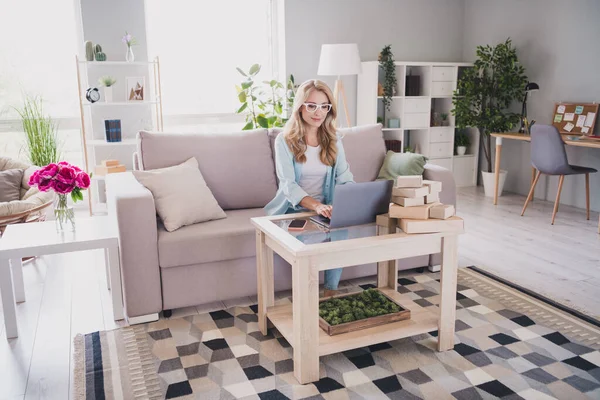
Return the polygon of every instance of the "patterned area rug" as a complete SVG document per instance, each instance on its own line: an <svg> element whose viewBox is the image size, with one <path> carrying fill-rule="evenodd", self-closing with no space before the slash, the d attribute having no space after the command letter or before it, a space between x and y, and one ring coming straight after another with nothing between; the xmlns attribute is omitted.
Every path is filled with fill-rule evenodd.
<svg viewBox="0 0 600 400"><path fill-rule="evenodd" d="M517 399L600 399L600 329L571 315L469 269L460 269L458 277L456 344L453 350L440 353L435 350L437 331L320 358L320 381L301 386L293 376L292 348L274 328L266 338L257 330L256 306L236 307L220 311L78 336L75 340L75 398L100 399L136 398L143 399L328 399ZM439 273L416 275L399 279L399 290L424 307L438 307ZM361 290L373 285L363 284L352 289Z"/></svg>

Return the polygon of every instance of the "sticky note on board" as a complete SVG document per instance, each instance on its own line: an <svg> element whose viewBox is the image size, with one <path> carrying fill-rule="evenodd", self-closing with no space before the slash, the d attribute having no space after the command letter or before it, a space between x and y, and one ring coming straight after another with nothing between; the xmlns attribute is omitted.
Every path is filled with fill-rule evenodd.
<svg viewBox="0 0 600 400"><path fill-rule="evenodd" d="M574 121L575 118L575 114L573 113L565 113L564 116L564 121Z"/></svg>
<svg viewBox="0 0 600 400"><path fill-rule="evenodd" d="M586 121L586 116L584 115L579 115L577 119L576 126L579 127L583 127L584 125L585 119Z"/></svg>
<svg viewBox="0 0 600 400"><path fill-rule="evenodd" d="M560 123L562 121L563 117L563 115L559 114L555 114L554 118L554 122Z"/></svg>
<svg viewBox="0 0 600 400"><path fill-rule="evenodd" d="M575 113L577 114L581 114L583 111L584 107L582 106L576 106Z"/></svg>
<svg viewBox="0 0 600 400"><path fill-rule="evenodd" d="M593 124L594 118L595 120L596 113L592 112L588 112L587 115L584 125L584 126L589 127L591 127Z"/></svg>
<svg viewBox="0 0 600 400"><path fill-rule="evenodd" d="M558 114L564 114L564 113L566 109L567 108L563 105L559 105L561 106L558 106L557 111Z"/></svg>
<svg viewBox="0 0 600 400"><path fill-rule="evenodd" d="M563 128L564 131L570 132L574 127L574 125L570 122L568 122Z"/></svg>
<svg viewBox="0 0 600 400"><path fill-rule="evenodd" d="M581 131L584 135L585 134L589 133L589 129L591 128L587 127L583 127L582 129L581 127Z"/></svg>

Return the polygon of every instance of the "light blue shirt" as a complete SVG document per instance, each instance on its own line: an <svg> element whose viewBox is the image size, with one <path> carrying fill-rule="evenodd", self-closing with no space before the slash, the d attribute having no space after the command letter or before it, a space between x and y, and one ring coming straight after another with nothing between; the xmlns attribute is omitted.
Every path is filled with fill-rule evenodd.
<svg viewBox="0 0 600 400"><path fill-rule="evenodd" d="M282 133L276 137L274 144L275 150L275 163L277 176L279 180L279 187L274 199L265 206L266 215L278 215L285 214L290 209L298 211L303 209L299 204L302 199L308 195L298 184L302 175L302 170L303 164L296 161L284 138L284 134ZM323 186L324 204L332 204L335 186L341 184L354 183L354 179L347 162L340 135L337 135L337 157L334 166L327 166L327 171Z"/></svg>

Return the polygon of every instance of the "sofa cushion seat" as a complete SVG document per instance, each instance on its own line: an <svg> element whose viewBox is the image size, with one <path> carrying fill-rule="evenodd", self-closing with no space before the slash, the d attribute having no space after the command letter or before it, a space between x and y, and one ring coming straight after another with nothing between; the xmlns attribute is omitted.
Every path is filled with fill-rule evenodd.
<svg viewBox="0 0 600 400"><path fill-rule="evenodd" d="M158 251L160 267L165 268L237 259L256 256L256 244L255 229L251 223L250 218L257 217L265 215L263 208L252 208L239 210L229 210L225 219L216 220L199 223L183 227L170 233L160 223L158 229Z"/></svg>

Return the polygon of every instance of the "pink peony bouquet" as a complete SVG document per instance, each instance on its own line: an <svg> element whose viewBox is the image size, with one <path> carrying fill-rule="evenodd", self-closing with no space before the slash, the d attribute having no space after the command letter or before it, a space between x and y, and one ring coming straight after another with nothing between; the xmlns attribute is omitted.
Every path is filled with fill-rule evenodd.
<svg viewBox="0 0 600 400"><path fill-rule="evenodd" d="M89 188L90 184L90 176L78 167L65 161L57 163L52 163L34 172L29 179L29 186L36 186L41 191L46 192L51 190L61 195L66 195L70 193L73 201L83 200L82 190Z"/></svg>

